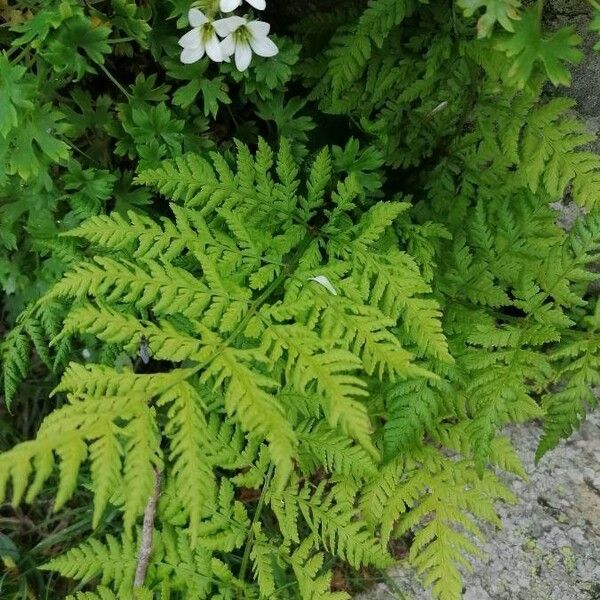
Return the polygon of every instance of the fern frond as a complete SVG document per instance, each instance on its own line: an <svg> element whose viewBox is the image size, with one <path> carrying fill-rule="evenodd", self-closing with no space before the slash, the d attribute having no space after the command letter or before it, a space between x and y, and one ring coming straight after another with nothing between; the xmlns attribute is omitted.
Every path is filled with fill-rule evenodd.
<svg viewBox="0 0 600 600"><path fill-rule="evenodd" d="M95 592L77 592L73 595L70 595L65 598L65 600L128 600L128 596L123 596L120 598L113 592L110 589L103 586L99 586Z"/></svg>
<svg viewBox="0 0 600 600"><path fill-rule="evenodd" d="M410 0L370 0L368 6L359 19L355 27L344 29L334 36L332 45L326 54L329 60L328 69L333 92L337 95L358 79L371 57L374 46L380 47L391 32L416 9L417 3Z"/></svg>
<svg viewBox="0 0 600 600"><path fill-rule="evenodd" d="M168 423L164 431L169 440L169 459L172 465L171 475L179 491L181 503L188 516L192 548L194 548L198 537L197 527L202 517L206 515L207 508L214 504L216 493L216 483L212 465L206 454L207 439L210 435L203 411L204 404L196 389L188 382L184 381L172 387L159 398L158 405L169 405L167 415Z"/></svg>
<svg viewBox="0 0 600 600"><path fill-rule="evenodd" d="M456 462L444 460L430 472L426 480L426 486L430 491L400 521L396 532L399 536L425 522L416 532L409 554L409 559L423 579L424 586L432 586L433 595L441 600L458 600L462 594L462 575L459 567L471 569L467 555L480 555L480 551L470 540L471 536L482 538L482 532L469 513L480 520L501 526L493 504L495 498L514 503L514 497L493 474L486 472L481 480L472 465L467 461ZM402 514L414 501L413 485L409 478L407 483L409 492L397 491L402 503L399 513L392 509L391 515ZM421 472L416 473L420 486L424 483ZM394 504L399 505L396 498Z"/></svg>
<svg viewBox="0 0 600 600"><path fill-rule="evenodd" d="M130 593L136 566L137 547L133 538L124 538L120 541L108 534L104 543L92 538L62 555L51 560L40 568L56 572L63 576L78 580L85 583L95 578L99 578L103 586L110 585L124 594Z"/></svg>
<svg viewBox="0 0 600 600"><path fill-rule="evenodd" d="M432 291L420 274L417 266L407 254L400 252L391 252L387 256L375 255L355 249L350 256L354 263L354 276L365 299L372 305L379 307L384 314L395 321L401 319L409 339L415 343L421 352L432 355L440 360L451 361L446 339L441 326L441 312L438 304L435 300L418 296Z"/></svg>
<svg viewBox="0 0 600 600"><path fill-rule="evenodd" d="M269 440L272 459L280 468L282 474L289 473L296 443L296 437L280 406L271 392L277 388L277 382L250 369L247 365L257 358L257 353L250 351L238 350L231 348L222 348L212 361L203 375L203 381L213 378L220 385L227 381L225 393L225 405L229 414L235 414L245 430L255 435L259 435Z"/></svg>
<svg viewBox="0 0 600 600"><path fill-rule="evenodd" d="M296 503L307 524L325 549L347 561L356 568L369 564L382 567L387 565L390 559L387 553L373 536L366 523L358 517L357 512L353 507L337 501L334 492L326 490L326 482L322 481L312 493L306 487L300 490L298 496L288 495L284 498L287 502Z"/></svg>
<svg viewBox="0 0 600 600"><path fill-rule="evenodd" d="M399 383L392 387L386 396L386 406L388 410L388 416L383 431L385 450L385 456L390 457L394 456L399 452L405 452L414 447L420 445L423 435L432 431L436 425L438 416L442 413L447 402L443 395L453 393L450 387L438 389L432 383L422 380L417 380Z"/></svg>
<svg viewBox="0 0 600 600"><path fill-rule="evenodd" d="M332 576L331 572L321 572L324 564L324 557L322 553L316 552L317 548L314 539L308 537L298 546L289 559L295 574L298 581L298 587L302 600L347 600L351 597L345 592L332 592L330 588Z"/></svg>
<svg viewBox="0 0 600 600"><path fill-rule="evenodd" d="M186 204L196 201L201 190L206 188L207 182L216 182L215 174L211 165L207 161L195 154L187 154L170 161L164 161L161 167L154 169L143 170L136 176L136 183L154 188L162 194L171 198L176 202L180 202Z"/></svg>
<svg viewBox="0 0 600 600"><path fill-rule="evenodd" d="M16 327L11 330L2 342L1 346L2 352L2 376L4 387L4 401L9 408L17 392L19 384L27 377L31 346L30 340L26 333L22 327Z"/></svg>
<svg viewBox="0 0 600 600"><path fill-rule="evenodd" d="M341 350L327 350L323 352L315 351L322 347L317 336L311 336L310 331L298 325L294 326L279 325L270 327L265 333L265 352L272 360L280 355L284 348L287 352L287 367L289 371L292 366L294 370L288 373L288 378L301 393L306 392L308 387L314 382L317 392L323 396L323 406L324 412L331 426L335 427L339 426L343 432L365 446L375 456L379 455L369 439L371 425L366 409L356 398L367 395L362 381L351 373L360 366L354 354Z"/></svg>
<svg viewBox="0 0 600 600"><path fill-rule="evenodd" d="M277 550L273 545L268 542L268 537L261 531L260 524L256 523L253 529L254 540L251 555L250 554L253 564L253 573L259 585L259 590L262 597L269 597L275 593L275 583L273 563L274 557L276 556Z"/></svg>
<svg viewBox="0 0 600 600"><path fill-rule="evenodd" d="M299 460L303 470L312 473L320 466L330 473L339 473L363 478L373 474L376 470L376 465L371 455L360 446L354 445L350 439L340 434L321 423L315 425L309 421L304 425L299 427L298 439L299 443Z"/></svg>

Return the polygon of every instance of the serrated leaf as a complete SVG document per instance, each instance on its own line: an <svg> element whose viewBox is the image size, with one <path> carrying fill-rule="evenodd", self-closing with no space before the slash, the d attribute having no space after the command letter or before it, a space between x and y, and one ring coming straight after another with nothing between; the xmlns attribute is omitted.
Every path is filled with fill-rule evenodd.
<svg viewBox="0 0 600 600"><path fill-rule="evenodd" d="M519 19L519 9L521 5L521 0L458 0L458 6L463 9L466 16L471 16L484 7L485 11L478 21L477 28L479 37L488 37L491 33L497 21L506 30L510 32L514 31L513 21Z"/></svg>
<svg viewBox="0 0 600 600"><path fill-rule="evenodd" d="M541 66L550 80L555 86L562 85L570 85L571 75L564 63L577 64L584 55L577 47L581 42L580 36L575 33L573 27L565 27L552 34L546 35L541 31L538 14L536 8L531 8L523 14L522 19L514 24L514 34L506 36L495 45L504 52L514 60L507 77L522 89L530 79L536 66Z"/></svg>

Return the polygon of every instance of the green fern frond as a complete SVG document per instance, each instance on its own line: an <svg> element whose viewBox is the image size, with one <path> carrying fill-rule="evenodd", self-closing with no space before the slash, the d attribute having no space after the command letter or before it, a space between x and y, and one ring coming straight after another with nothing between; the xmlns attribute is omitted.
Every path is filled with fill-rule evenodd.
<svg viewBox="0 0 600 600"><path fill-rule="evenodd" d="M600 302L596 302L594 313L585 319L590 330L585 333L578 331L572 332L571 339L551 358L562 366L557 376L557 388L544 396L542 403L544 411L544 430L536 452L536 461L538 461L562 439L568 438L584 419L588 410L598 407L598 399L594 391L600 384L600 345L597 332L600 328Z"/></svg>
<svg viewBox="0 0 600 600"><path fill-rule="evenodd" d="M495 498L514 503L515 497L488 471L481 480L472 465L467 461L456 462L445 460L430 472L425 484L429 492L413 507L414 495L412 481L407 481L408 493L398 489L397 493L401 500L400 510L392 510L391 516L403 514L409 506L413 508L400 521L396 533L400 535L416 527L414 540L409 553L409 559L423 579L424 586L432 586L433 595L441 600L458 600L462 594L463 582L460 568L471 569L467 556L482 554L469 538L473 536L480 538L484 535L476 523L468 514L470 513L479 520L501 526L493 504ZM424 483L421 472L416 474L420 487ZM394 504L399 505L396 497Z"/></svg>
<svg viewBox="0 0 600 600"><path fill-rule="evenodd" d="M266 535L262 532L259 524L256 524L253 529L254 541L251 557L253 564L253 572L256 580L258 581L260 594L263 597L271 597L276 591L275 583L273 561L278 549L269 543Z"/></svg>
<svg viewBox="0 0 600 600"><path fill-rule="evenodd" d="M377 467L371 455L360 446L354 445L351 440L322 423L314 424L308 421L304 426L300 426L298 435L299 443L299 460L303 470L312 473L316 471L318 467L323 467L328 473L339 473L356 477L364 478L374 473Z"/></svg>
<svg viewBox="0 0 600 600"><path fill-rule="evenodd" d="M171 464L171 475L179 491L181 503L188 516L192 546L194 548L199 534L197 528L202 517L206 515L207 507L213 506L216 493L216 482L211 462L207 458L206 448L209 432L203 411L204 404L196 389L189 383L184 381L172 387L159 398L159 405L169 405L167 415L168 423L165 429L165 434L169 440L169 460Z"/></svg>
<svg viewBox="0 0 600 600"><path fill-rule="evenodd" d="M137 175L136 182L153 188L177 202L186 204L197 200L199 192L210 182L216 183L215 174L211 165L207 161L195 154L187 154L170 161L164 161L161 167L143 171ZM216 169L221 174L222 170Z"/></svg>
<svg viewBox="0 0 600 600"><path fill-rule="evenodd" d="M297 504L300 512L308 525L321 544L327 551L340 557L347 561L356 568L368 564L383 567L389 564L389 556L373 536L365 522L358 517L357 512L352 506L337 502L333 492L326 489L327 483L323 480L312 493L306 487L300 490L298 496L286 495L285 501Z"/></svg>
<svg viewBox="0 0 600 600"><path fill-rule="evenodd" d="M298 587L302 600L347 600L351 597L345 592L330 592L332 576L330 572L321 572L324 564L324 557L322 553L316 552L316 545L314 539L308 537L298 546L290 557L290 562L298 581Z"/></svg>
<svg viewBox="0 0 600 600"><path fill-rule="evenodd" d="M121 599L113 592L110 589L103 586L99 586L95 592L77 592L73 595L67 596L65 600L127 600L128 596L121 596Z"/></svg>
<svg viewBox="0 0 600 600"><path fill-rule="evenodd" d="M338 95L346 88L357 80L370 59L374 47L381 47L388 35L417 8L417 3L410 0L371 0L355 26L349 29L343 29L334 36L332 45L327 52L328 62L328 69L334 94Z"/></svg>
<svg viewBox="0 0 600 600"><path fill-rule="evenodd" d="M110 585L124 593L130 588L134 576L136 565L136 548L134 539L124 538L120 541L108 534L104 543L92 538L42 566L43 569L58 572L63 576L78 580L84 583L96 578L100 579L102 586ZM98 592L102 599L102 593Z"/></svg>
<svg viewBox="0 0 600 600"><path fill-rule="evenodd" d="M17 392L19 385L27 376L31 346L31 341L22 327L16 327L11 330L2 342L2 376L4 387L4 399L6 404L9 408Z"/></svg>

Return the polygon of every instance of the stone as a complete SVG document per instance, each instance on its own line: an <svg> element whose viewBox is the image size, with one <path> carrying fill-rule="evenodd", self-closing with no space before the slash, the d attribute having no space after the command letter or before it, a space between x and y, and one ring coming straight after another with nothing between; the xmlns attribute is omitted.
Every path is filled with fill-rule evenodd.
<svg viewBox="0 0 600 600"><path fill-rule="evenodd" d="M562 442L558 448L544 457L536 467L533 459L541 431L537 424L509 427L507 433L523 461L531 478L518 489L520 503L515 506L501 506L500 512L504 525L502 532L488 530L490 540L481 547L487 556L474 562L474 572L465 576L464 600L600 600L600 485L596 491L594 482L600 481L600 464L598 460L600 449L600 412L595 412L587 417L585 436L574 434L570 443ZM431 594L420 587L409 567L393 568L390 574L409 600L432 600ZM398 598L382 584L372 592L367 592L360 596L360 600L384 600Z"/></svg>

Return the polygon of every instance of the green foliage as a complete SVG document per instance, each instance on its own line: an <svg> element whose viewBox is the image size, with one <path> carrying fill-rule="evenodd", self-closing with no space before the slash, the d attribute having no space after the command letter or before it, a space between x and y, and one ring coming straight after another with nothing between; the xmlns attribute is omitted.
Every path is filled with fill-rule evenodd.
<svg viewBox="0 0 600 600"><path fill-rule="evenodd" d="M573 101L542 92L570 81L568 66L580 60L579 39L570 28L545 32L540 8L522 8L519 0L369 0L338 9L293 1L264 13L280 52L273 58L254 57L248 71L238 72L234 62L181 64L177 42L187 24L189 2L34 0L2 6L0 70L0 285L3 291L0 501L3 512L21 504L28 534L0 535L0 556L8 571L0 580L1 597L89 600L176 598L343 600L355 591L342 574L391 566L390 542L411 539L408 560L436 599L457 600L486 525L500 527L497 502L516 502L501 473L527 475L503 428L538 418L544 424L536 460L574 432L597 402L592 388L600 385L600 314L594 266L600 254L600 163L583 124L572 115ZM579 217L570 228L559 227L556 205L566 200L578 207ZM145 559L143 585L134 589L134 576ZM217 4L198 2L209 13Z"/></svg>
<svg viewBox="0 0 600 600"><path fill-rule="evenodd" d="M497 22L506 30L510 32L514 32L514 25L513 21L520 18L519 8L521 5L521 0L458 0L458 6L462 8L466 16L471 16L484 7L485 11L479 19L477 23L478 37L485 37L489 36Z"/></svg>
<svg viewBox="0 0 600 600"><path fill-rule="evenodd" d="M524 87L530 78L533 69L538 62L542 64L547 78L555 85L568 85L570 81L570 74L563 62L576 63L583 57L582 52L576 48L582 39L570 28L564 28L548 36L540 35L539 16L535 8L531 8L524 12L522 18L514 27L515 31L513 35L499 42L498 47L514 60L508 75L519 87Z"/></svg>

